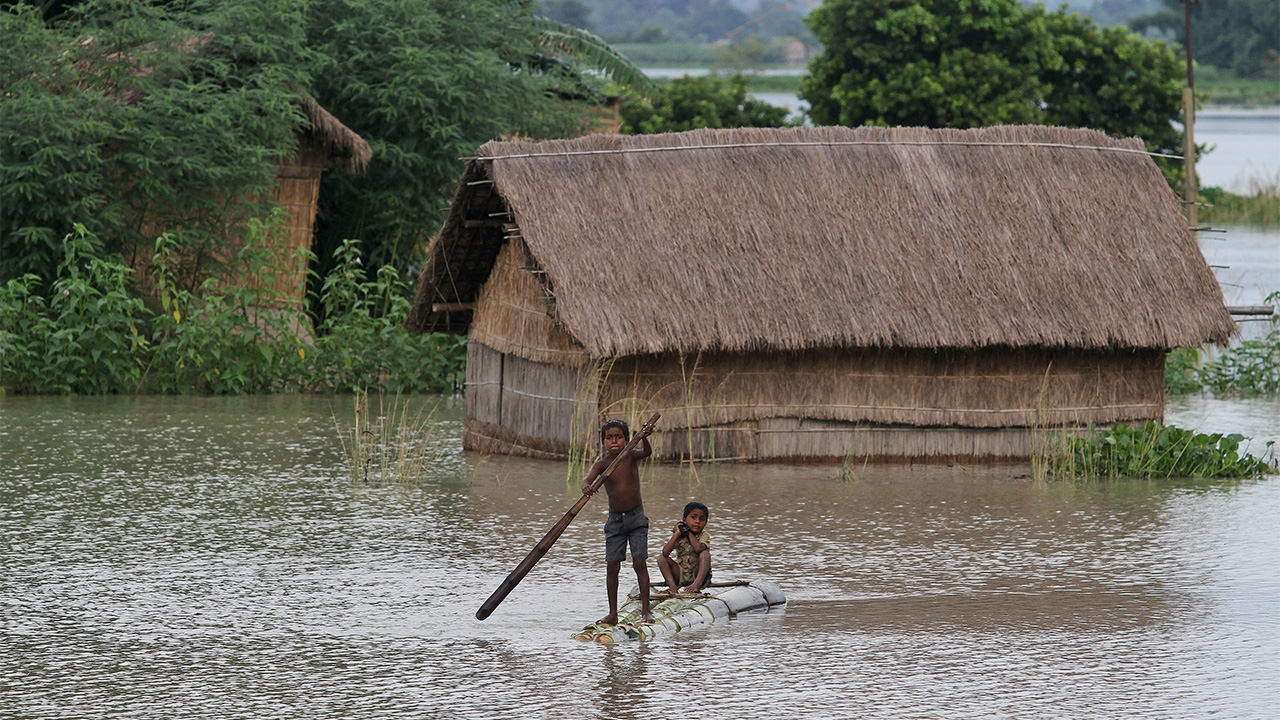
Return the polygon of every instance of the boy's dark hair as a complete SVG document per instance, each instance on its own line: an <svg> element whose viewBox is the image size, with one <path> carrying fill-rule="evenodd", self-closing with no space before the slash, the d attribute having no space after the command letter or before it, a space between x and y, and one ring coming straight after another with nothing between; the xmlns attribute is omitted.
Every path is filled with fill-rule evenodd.
<svg viewBox="0 0 1280 720"><path fill-rule="evenodd" d="M709 511L706 505L697 501L691 501L685 505L681 518L683 519L689 515L692 510L701 509L705 516L709 517Z"/></svg>
<svg viewBox="0 0 1280 720"><path fill-rule="evenodd" d="M600 432L601 440L603 441L607 430L612 427L616 427L621 430L626 440L630 440L630 432L627 423L621 420L612 420L605 423L601 428Z"/></svg>

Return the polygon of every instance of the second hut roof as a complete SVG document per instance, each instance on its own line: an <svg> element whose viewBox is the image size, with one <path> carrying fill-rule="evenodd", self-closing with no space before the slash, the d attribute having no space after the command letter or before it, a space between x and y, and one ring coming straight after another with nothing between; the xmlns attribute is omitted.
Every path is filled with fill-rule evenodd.
<svg viewBox="0 0 1280 720"><path fill-rule="evenodd" d="M561 326L595 358L679 350L792 350L826 347L970 348L987 346L1101 348L1167 348L1225 341L1236 331L1217 284L1181 215L1177 199L1138 139L1116 140L1096 131L1026 126L959 130L911 128L810 128L709 130L650 136L599 135L557 142L489 142L470 160L444 228L432 246L410 325L419 329L465 330L465 322L445 321L432 304L472 302L491 268L504 236L484 229L485 218L506 212L542 273Z"/></svg>

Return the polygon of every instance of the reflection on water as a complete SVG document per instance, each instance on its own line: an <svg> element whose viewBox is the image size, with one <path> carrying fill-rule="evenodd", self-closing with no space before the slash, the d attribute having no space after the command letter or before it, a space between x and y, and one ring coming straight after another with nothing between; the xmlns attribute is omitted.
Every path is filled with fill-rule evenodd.
<svg viewBox="0 0 1280 720"><path fill-rule="evenodd" d="M600 614L604 604L600 504L589 505L549 554L487 622L475 621L474 610L575 498L563 464L457 453L422 487L354 487L345 478L328 399L307 397L0 399L0 603L0 682L8 713L30 717L677 717L696 699L697 714L730 717L1140 717L1267 716L1280 692L1280 560L1270 547L1280 524L1279 482L1039 484L1024 479L1026 468L867 466L842 483L835 468L756 465L646 469L644 494L655 528L670 523L690 497L710 505L717 577L774 579L792 601L783 612L739 618L648 644L607 647L572 641L569 633ZM438 410L455 449L460 408Z"/></svg>

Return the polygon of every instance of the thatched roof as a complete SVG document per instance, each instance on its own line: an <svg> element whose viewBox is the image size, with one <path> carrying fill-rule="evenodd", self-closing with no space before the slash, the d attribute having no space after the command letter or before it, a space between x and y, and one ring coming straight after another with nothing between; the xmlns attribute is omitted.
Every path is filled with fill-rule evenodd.
<svg viewBox="0 0 1280 720"><path fill-rule="evenodd" d="M358 173L363 172L371 157L371 149L367 142L321 106L309 95L300 91L296 99L310 122L310 135L322 145L330 157L344 158L349 172Z"/></svg>
<svg viewBox="0 0 1280 720"><path fill-rule="evenodd" d="M1116 140L1096 131L1038 127L997 127L971 130L907 128L814 128L707 130L652 136L597 136L537 143L490 141L469 161L445 225L431 247L409 326L418 330L467 331L471 314L458 308L474 301L507 237L522 239L559 325L596 358L679 350L791 350L827 347L974 348L978 347L1167 348L1226 341L1236 330L1219 288L1180 212L1179 203L1138 139Z"/></svg>

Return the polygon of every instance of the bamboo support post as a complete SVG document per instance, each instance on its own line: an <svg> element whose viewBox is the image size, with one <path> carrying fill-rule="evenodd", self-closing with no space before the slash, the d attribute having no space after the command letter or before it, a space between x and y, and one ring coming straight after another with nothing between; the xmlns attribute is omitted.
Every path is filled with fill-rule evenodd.
<svg viewBox="0 0 1280 720"><path fill-rule="evenodd" d="M1184 202L1186 206L1188 223L1193 230L1198 230L1197 209L1197 184L1195 162L1194 120L1194 92L1192 88L1188 87L1183 89L1184 129L1184 161L1185 165Z"/></svg>

